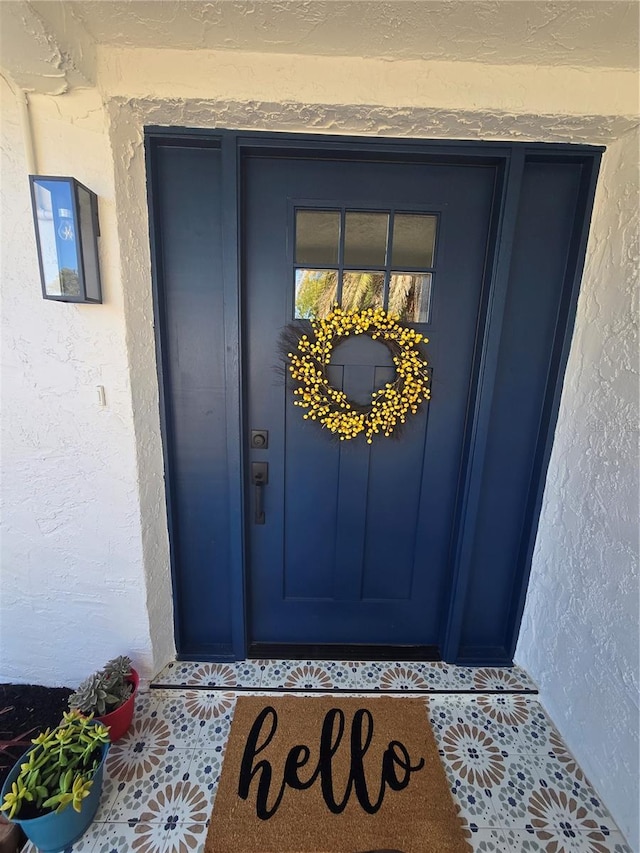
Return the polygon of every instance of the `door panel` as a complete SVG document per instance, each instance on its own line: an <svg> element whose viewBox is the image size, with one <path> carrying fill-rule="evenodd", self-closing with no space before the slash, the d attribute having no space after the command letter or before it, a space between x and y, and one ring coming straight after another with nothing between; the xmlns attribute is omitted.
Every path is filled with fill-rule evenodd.
<svg viewBox="0 0 640 853"><path fill-rule="evenodd" d="M251 643L420 645L440 646L452 580L449 555L458 487L496 173L494 167L294 160L275 157L248 157L244 162L244 306L246 327L247 429L269 429L269 448L249 451L249 460L269 462L269 482L265 489L266 524L254 525L251 484L247 482L249 550L249 638ZM415 326L430 339L425 351L431 370L432 401L411 418L398 438L378 438L369 446L361 437L341 443L314 422L304 420L283 380L277 345L281 330L294 318L293 226L296 208L315 207L345 210L423 212L438 215L430 322ZM341 383L350 396L367 395L389 376L389 358L384 349L363 339L336 348L332 382Z"/></svg>

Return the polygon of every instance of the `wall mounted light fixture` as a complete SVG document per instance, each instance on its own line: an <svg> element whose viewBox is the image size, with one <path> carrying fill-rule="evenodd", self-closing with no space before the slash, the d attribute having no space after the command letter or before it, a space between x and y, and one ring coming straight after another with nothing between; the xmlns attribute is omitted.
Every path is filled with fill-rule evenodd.
<svg viewBox="0 0 640 853"><path fill-rule="evenodd" d="M102 303L102 297L97 242L99 231L97 195L74 178L30 175L31 194L43 295L45 299L79 303Z"/></svg>

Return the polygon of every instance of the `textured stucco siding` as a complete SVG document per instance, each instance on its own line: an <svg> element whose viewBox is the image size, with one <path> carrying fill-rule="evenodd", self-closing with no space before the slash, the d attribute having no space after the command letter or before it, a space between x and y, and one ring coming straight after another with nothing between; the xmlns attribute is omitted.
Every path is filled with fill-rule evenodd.
<svg viewBox="0 0 640 853"><path fill-rule="evenodd" d="M543 702L584 769L610 807L634 849L638 850L639 756L638 573L638 380L638 133L632 131L610 146L605 155L597 193L588 255L539 526L524 618L516 658L539 684Z"/></svg>
<svg viewBox="0 0 640 853"><path fill-rule="evenodd" d="M102 102L95 91L85 90L58 99L35 95L31 102L39 170L43 174L72 174L99 194L100 244L105 305L81 306L45 301L41 295L27 173L16 99L2 80L2 499L0 615L0 680L72 686L115 654L130 653L143 674L151 674L153 658L142 556L139 492L123 308L123 285L115 232L113 168ZM106 407L99 404L97 386L105 387Z"/></svg>

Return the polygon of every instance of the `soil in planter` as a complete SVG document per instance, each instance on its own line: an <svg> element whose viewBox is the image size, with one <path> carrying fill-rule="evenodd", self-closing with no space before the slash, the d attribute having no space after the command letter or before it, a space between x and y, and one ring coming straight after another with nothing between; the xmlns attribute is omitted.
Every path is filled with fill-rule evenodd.
<svg viewBox="0 0 640 853"><path fill-rule="evenodd" d="M10 770L23 753L31 746L31 739L41 731L57 726L62 720L63 712L68 711L68 698L73 691L69 688L51 688L35 685L0 684L0 787L2 786Z"/></svg>

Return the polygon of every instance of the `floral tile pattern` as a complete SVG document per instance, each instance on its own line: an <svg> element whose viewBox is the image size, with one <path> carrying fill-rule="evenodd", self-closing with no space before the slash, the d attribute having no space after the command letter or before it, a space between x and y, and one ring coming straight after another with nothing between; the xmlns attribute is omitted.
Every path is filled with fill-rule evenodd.
<svg viewBox="0 0 640 853"><path fill-rule="evenodd" d="M402 694L420 690L455 802L458 806L470 844L476 853L633 853L536 698L534 685L523 671L492 668L468 669L441 664L360 662L251 661L246 664L172 664L155 681L165 686L138 694L134 722L128 734L111 749L105 769L105 781L99 812L86 834L64 853L197 853L203 851L239 687L267 697L280 687L304 696L305 691L341 691L341 695L356 695L363 690ZM24 853L38 853L28 844Z"/></svg>
<svg viewBox="0 0 640 853"><path fill-rule="evenodd" d="M168 786L179 781L185 781L189 779L189 767L193 756L191 750L176 750L163 756L147 777L119 783L118 796L107 818L111 822L137 822L143 820L143 814L148 822L152 819L148 816L149 804Z"/></svg>
<svg viewBox="0 0 640 853"><path fill-rule="evenodd" d="M175 662L170 663L152 680L154 684L164 685L220 688L243 687L259 687L262 676L262 671L259 665L261 661L240 661L242 662L219 663Z"/></svg>
<svg viewBox="0 0 640 853"><path fill-rule="evenodd" d="M569 829L551 834L544 832L522 831L511 831L503 832L496 847L486 847L487 851L494 850L498 853L571 853L575 851L579 853L632 853L631 849L626 843L620 832L599 838L593 837L593 833L587 833L575 832Z"/></svg>
<svg viewBox="0 0 640 853"><path fill-rule="evenodd" d="M251 660L242 662L222 663L174 662L167 665L152 682L157 686L178 685L187 687L288 689L373 690L400 692L421 691L469 691L482 692L505 691L536 692L537 688L525 671L516 666L510 668L488 667L465 667L439 662L388 662L332 661Z"/></svg>

